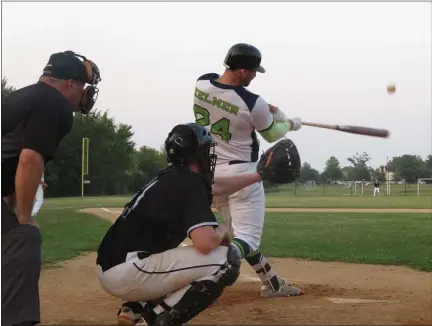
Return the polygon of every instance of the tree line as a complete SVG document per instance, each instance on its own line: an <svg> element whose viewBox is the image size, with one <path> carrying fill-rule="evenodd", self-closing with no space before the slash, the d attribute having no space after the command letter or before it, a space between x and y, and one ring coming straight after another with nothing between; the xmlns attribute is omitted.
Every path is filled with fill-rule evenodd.
<svg viewBox="0 0 432 326"><path fill-rule="evenodd" d="M359 181L363 180L368 181L378 180L382 182L387 180L387 171L393 174L392 178L395 182L404 180L407 183L415 183L420 178L432 178L432 155L428 155L425 159L418 155L404 154L404 155L392 157L385 166L373 167L368 164L371 158L366 152L362 153L356 153L347 159L348 164L342 167L339 161L335 156L331 156L326 162L324 170L321 173L312 167L308 162L303 162L300 175L298 182L311 181L322 183L330 183L336 181Z"/></svg>
<svg viewBox="0 0 432 326"><path fill-rule="evenodd" d="M109 117L109 111L94 109L87 115L76 114L71 132L60 143L55 160L48 162L45 169L45 179L48 185L46 192L46 197L81 196L82 152L82 142L83 136L89 138L88 174L84 179L90 183L85 182L84 191L86 196L103 195L117 195L133 193L154 177L158 171L166 167L167 163L163 148L156 149L145 146L138 146L131 140L134 134L131 125L116 122L113 117ZM322 173L313 168L307 161L303 163L300 176L298 182L310 181L323 182L331 182L335 180L369 180L377 178L383 181L385 176L379 169L369 166L370 156L366 153L357 153L346 160L351 164L343 167L333 155L327 160L325 168ZM404 179L408 182L412 182L421 177L432 177L432 158L430 154L424 161L420 156L410 155L404 155L390 159L387 169L395 173L395 177ZM2 99L16 89L8 84L6 78L2 78ZM265 183L266 188L272 188L269 184Z"/></svg>

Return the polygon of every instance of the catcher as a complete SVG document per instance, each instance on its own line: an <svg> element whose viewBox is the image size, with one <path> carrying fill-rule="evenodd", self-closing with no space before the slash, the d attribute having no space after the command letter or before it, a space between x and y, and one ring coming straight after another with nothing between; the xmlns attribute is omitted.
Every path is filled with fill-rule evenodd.
<svg viewBox="0 0 432 326"><path fill-rule="evenodd" d="M165 147L170 166L159 173L157 177L141 189L125 207L122 213L106 234L98 250L97 264L99 282L106 292L125 301L118 313L118 323L125 325L179 325L184 324L206 309L221 296L225 287L233 284L239 276L241 258L232 244L229 229L223 224L219 225L211 209L212 192L223 193L221 188L212 188L216 156L213 151L215 145L209 132L202 126L192 123L175 127L166 138ZM256 173L229 178L221 178L217 181L224 185L224 190L237 191L242 187L264 179L279 182L291 182L298 174L299 158L294 145L287 140L277 144L263 155ZM193 245L184 247L178 247L186 237L191 238Z"/></svg>

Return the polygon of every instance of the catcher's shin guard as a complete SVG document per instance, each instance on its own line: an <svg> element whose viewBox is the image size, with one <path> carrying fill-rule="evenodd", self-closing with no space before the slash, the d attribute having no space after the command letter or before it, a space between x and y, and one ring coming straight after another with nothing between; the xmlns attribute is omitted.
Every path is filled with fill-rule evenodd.
<svg viewBox="0 0 432 326"><path fill-rule="evenodd" d="M240 269L241 259L234 247L230 247L227 254L227 263L218 272L210 277L217 281L210 280L204 280L193 282L188 289L177 303L171 307L164 301L158 303L165 311L159 314L154 320L154 325L161 326L181 325L187 322L206 309L216 301L222 294L225 287L230 286L235 283L240 273Z"/></svg>
<svg viewBox="0 0 432 326"><path fill-rule="evenodd" d="M210 280L206 280L204 281L194 282L177 304L172 307L170 307L165 304L161 305L165 310L154 319L153 325L158 326L167 326L182 325L190 320L213 304L223 293L224 287Z"/></svg>

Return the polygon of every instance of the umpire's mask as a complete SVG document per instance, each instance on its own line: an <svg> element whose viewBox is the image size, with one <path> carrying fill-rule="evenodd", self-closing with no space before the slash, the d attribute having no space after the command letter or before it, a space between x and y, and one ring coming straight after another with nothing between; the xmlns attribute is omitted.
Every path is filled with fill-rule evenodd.
<svg viewBox="0 0 432 326"><path fill-rule="evenodd" d="M51 55L48 62L43 71L43 76L48 76L61 79L70 79L83 82L88 84L81 97L77 110L83 114L88 114L93 107L97 99L99 92L97 85L101 80L99 68L95 63L84 56L71 51L65 51L63 52L55 53Z"/></svg>

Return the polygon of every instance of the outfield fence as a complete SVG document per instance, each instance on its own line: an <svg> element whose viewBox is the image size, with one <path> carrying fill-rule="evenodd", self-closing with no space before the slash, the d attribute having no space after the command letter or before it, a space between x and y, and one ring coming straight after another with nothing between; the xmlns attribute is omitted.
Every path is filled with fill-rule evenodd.
<svg viewBox="0 0 432 326"><path fill-rule="evenodd" d="M266 187L266 193L281 193L292 196L374 196L374 187L373 183L358 181L350 181L333 184L325 183L320 183L313 181L308 181L301 183L297 183ZM429 183L398 183L391 181L386 181L381 183L379 190L379 195L377 192L375 196L427 196L432 197L432 184L429 180Z"/></svg>
<svg viewBox="0 0 432 326"><path fill-rule="evenodd" d="M360 181L349 181L330 184L311 181L296 183L279 185L266 182L264 184L265 191L267 195L285 196L312 197L323 196L331 197L348 196L362 196L366 197L374 195L374 188L373 184L369 182L365 183ZM382 182L379 188L380 190L379 196L427 196L432 198L432 179L421 183L406 183ZM95 189L89 188L85 189L84 197L115 196L133 196L145 183L137 185L135 189L117 187L114 189L106 189L101 192L100 188ZM45 193L45 198L57 198L74 197L78 196L77 192L69 193L62 193L54 196L49 185ZM84 186L90 186L89 183Z"/></svg>

